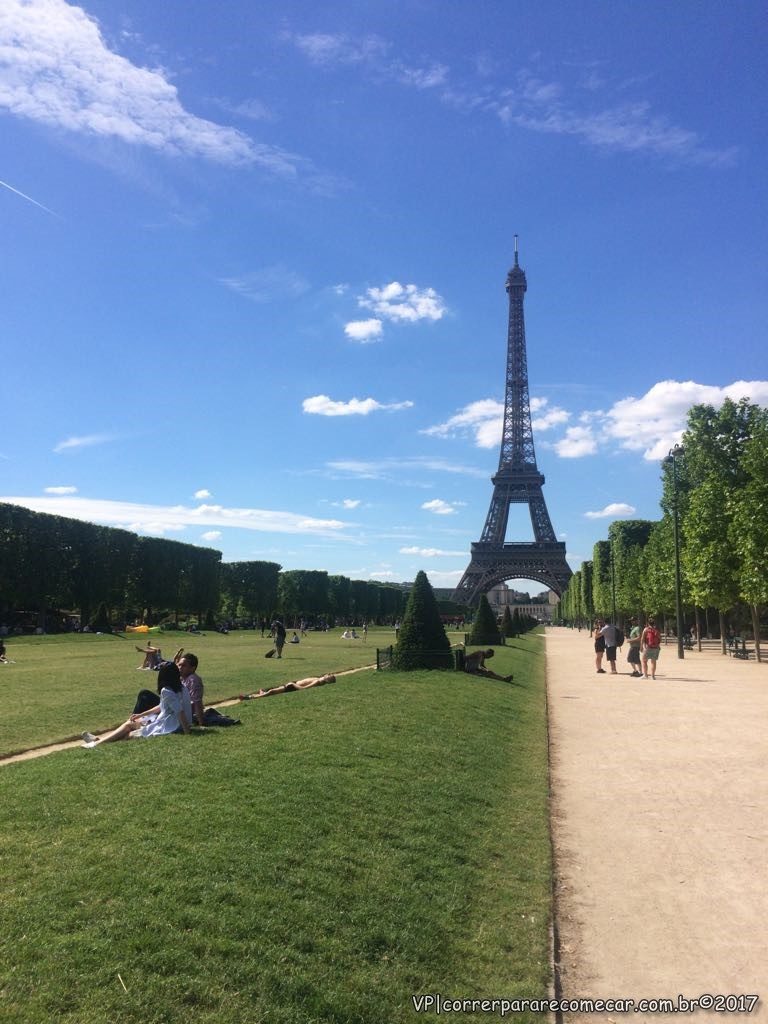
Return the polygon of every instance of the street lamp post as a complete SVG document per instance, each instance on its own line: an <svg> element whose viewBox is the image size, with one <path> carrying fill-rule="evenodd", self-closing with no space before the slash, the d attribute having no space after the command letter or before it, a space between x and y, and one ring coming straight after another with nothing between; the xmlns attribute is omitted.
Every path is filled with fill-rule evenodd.
<svg viewBox="0 0 768 1024"><path fill-rule="evenodd" d="M673 501L674 546L675 552L675 584L676 606L676 621L678 656L679 660L684 658L683 617L681 595L680 548L679 533L677 467L677 461L684 453L684 448L677 443L669 452L666 462L672 466Z"/></svg>

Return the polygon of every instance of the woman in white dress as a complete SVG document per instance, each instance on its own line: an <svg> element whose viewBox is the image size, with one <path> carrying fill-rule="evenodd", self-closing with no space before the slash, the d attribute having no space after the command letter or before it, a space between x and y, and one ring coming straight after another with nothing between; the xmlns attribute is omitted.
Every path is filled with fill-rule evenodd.
<svg viewBox="0 0 768 1024"><path fill-rule="evenodd" d="M101 737L97 737L89 732L83 733L84 745L89 749L106 742L111 742L128 738L149 738L179 732L189 733L191 720L190 703L181 679L178 667L174 662L164 662L160 667L158 674L159 704L154 708L139 714L132 714L128 720L116 730Z"/></svg>

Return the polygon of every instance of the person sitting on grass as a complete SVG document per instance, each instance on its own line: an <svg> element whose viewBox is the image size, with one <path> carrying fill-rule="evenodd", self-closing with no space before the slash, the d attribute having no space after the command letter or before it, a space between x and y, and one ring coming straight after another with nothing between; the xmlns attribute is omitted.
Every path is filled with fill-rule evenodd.
<svg viewBox="0 0 768 1024"><path fill-rule="evenodd" d="M199 662L197 656L180 648L174 660L178 666L184 688L188 692L191 703L194 720L201 726L205 726L204 705L203 699L204 689L203 682L197 671Z"/></svg>
<svg viewBox="0 0 768 1024"><path fill-rule="evenodd" d="M485 667L485 661L495 655L494 649L476 651L465 656L464 671L470 674L478 675L506 682L510 682L514 679L512 674L504 677L497 674Z"/></svg>
<svg viewBox="0 0 768 1024"><path fill-rule="evenodd" d="M118 728L100 738L89 732L84 732L82 736L85 748L93 748L104 743L130 738L149 738L181 732L190 733L189 703L184 697L185 690L181 680L178 666L173 662L164 662L158 672L158 685L160 692L160 700L157 706L142 714L132 714L129 719Z"/></svg>
<svg viewBox="0 0 768 1024"><path fill-rule="evenodd" d="M261 689L255 693L240 696L240 700L247 700L283 694L333 683L337 680L334 674L327 674L320 677L311 677L267 689Z"/></svg>

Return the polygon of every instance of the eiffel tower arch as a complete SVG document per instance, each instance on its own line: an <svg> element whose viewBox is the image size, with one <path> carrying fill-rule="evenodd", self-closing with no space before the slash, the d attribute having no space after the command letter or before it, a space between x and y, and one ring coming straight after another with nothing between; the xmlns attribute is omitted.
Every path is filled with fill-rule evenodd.
<svg viewBox="0 0 768 1024"><path fill-rule="evenodd" d="M504 421L498 470L492 478L493 492L489 510L480 540L472 544L470 563L452 596L453 602L468 605L496 585L511 579L531 579L539 582L560 596L573 575L565 556L565 544L556 540L542 490L546 478L539 472L536 462L531 421L523 304L527 283L525 273L519 266L517 236L515 236L514 266L509 271L506 281L509 305ZM510 507L513 503L528 505L535 540L531 542L505 542Z"/></svg>

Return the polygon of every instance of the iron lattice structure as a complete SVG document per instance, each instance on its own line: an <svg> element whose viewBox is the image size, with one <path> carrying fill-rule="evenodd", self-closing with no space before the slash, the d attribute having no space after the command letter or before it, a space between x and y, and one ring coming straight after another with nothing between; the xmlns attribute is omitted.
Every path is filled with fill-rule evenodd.
<svg viewBox="0 0 768 1024"><path fill-rule="evenodd" d="M530 408L523 304L527 285L526 277L518 262L517 238L515 238L514 265L507 275L506 285L509 301L504 419L498 471L492 478L494 489L488 514L480 541L471 545L471 561L453 595L455 603L469 604L498 584L510 579L518 578L537 580L560 596L573 575L565 556L565 544L556 540L542 491L545 480L536 463ZM505 543L510 507L513 503L528 504L535 541Z"/></svg>

